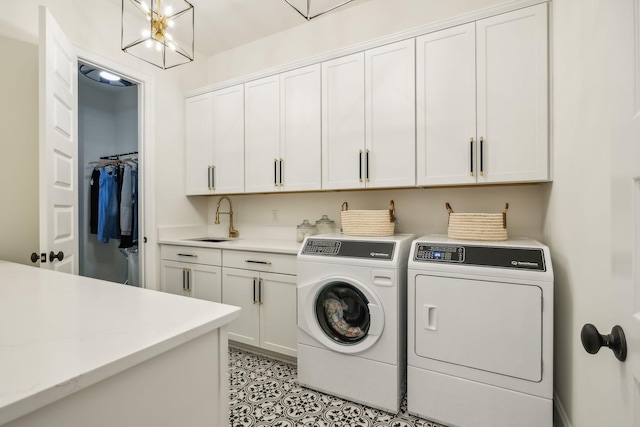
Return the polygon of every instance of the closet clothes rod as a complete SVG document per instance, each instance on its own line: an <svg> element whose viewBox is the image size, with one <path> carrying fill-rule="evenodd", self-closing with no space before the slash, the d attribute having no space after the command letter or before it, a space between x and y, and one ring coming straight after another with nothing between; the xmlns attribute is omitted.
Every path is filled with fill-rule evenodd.
<svg viewBox="0 0 640 427"><path fill-rule="evenodd" d="M104 156L100 157L100 159L107 160L120 160L118 159L122 156L127 156L135 154L138 154L138 151L134 151L132 152L124 153L111 155L109 156Z"/></svg>
<svg viewBox="0 0 640 427"><path fill-rule="evenodd" d="M138 159L134 157L131 158L117 159L108 160L92 161L88 162L88 164L92 165L105 166L123 164L129 162L131 162L137 165Z"/></svg>

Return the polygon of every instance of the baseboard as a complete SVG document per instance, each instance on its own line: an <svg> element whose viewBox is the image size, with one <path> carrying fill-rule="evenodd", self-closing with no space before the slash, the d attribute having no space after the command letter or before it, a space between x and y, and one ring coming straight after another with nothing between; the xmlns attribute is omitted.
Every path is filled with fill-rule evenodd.
<svg viewBox="0 0 640 427"><path fill-rule="evenodd" d="M564 408L557 394L554 389L554 427L572 427L568 417Z"/></svg>
<svg viewBox="0 0 640 427"><path fill-rule="evenodd" d="M281 361L287 363L297 365L297 358L281 354L249 345L242 343L230 340L229 343L229 347L231 347L246 351L263 356Z"/></svg>

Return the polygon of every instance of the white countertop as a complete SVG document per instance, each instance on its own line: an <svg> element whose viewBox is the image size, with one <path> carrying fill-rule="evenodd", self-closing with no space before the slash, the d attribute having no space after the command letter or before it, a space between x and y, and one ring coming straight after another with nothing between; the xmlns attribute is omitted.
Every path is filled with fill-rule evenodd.
<svg viewBox="0 0 640 427"><path fill-rule="evenodd" d="M190 298L11 263L0 261L0 425L33 411L211 331L239 317L240 309L232 306Z"/></svg>
<svg viewBox="0 0 640 427"><path fill-rule="evenodd" d="M241 238L218 242L205 242L186 239L175 239L167 238L159 241L160 244L169 244L185 246L232 250L252 251L263 252L289 254L296 255L300 249L301 243L296 242L295 240L250 238L245 239Z"/></svg>

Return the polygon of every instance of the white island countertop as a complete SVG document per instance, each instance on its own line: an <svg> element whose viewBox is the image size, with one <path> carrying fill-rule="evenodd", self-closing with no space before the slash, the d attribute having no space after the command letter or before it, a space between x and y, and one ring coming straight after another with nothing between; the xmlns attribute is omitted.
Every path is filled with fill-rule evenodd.
<svg viewBox="0 0 640 427"><path fill-rule="evenodd" d="M0 261L0 425L36 410L212 331L239 317L240 309L232 306L46 270L38 268Z"/></svg>

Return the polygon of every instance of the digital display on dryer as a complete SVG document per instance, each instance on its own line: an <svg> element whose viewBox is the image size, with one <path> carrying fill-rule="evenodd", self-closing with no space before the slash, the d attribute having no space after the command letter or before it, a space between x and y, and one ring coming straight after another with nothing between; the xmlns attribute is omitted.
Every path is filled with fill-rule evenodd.
<svg viewBox="0 0 640 427"><path fill-rule="evenodd" d="M415 252L414 260L419 261L435 261L459 263L464 262L465 256L465 251L464 247L458 246L451 246L422 244L418 243Z"/></svg>

